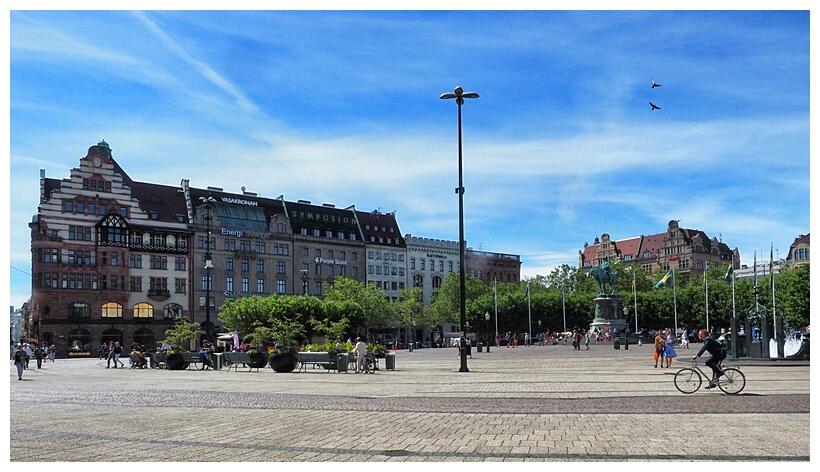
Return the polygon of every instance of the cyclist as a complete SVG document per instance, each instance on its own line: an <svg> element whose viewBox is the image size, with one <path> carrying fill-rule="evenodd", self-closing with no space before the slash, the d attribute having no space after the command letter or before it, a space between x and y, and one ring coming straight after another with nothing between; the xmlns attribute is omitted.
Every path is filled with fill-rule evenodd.
<svg viewBox="0 0 820 472"><path fill-rule="evenodd" d="M357 373L365 370L365 357L367 346L361 337L357 337L357 342L353 350L353 354L355 355L356 359L356 368L355 372Z"/></svg>
<svg viewBox="0 0 820 472"><path fill-rule="evenodd" d="M723 373L718 366L719 363L726 358L726 351L719 342L711 338L711 337L706 329L699 329L698 338L704 343L696 355L691 358L694 360L701 356L704 352L708 352L712 356L704 363L711 368L713 372L713 378L705 388L708 389L714 388L718 384L718 379Z"/></svg>

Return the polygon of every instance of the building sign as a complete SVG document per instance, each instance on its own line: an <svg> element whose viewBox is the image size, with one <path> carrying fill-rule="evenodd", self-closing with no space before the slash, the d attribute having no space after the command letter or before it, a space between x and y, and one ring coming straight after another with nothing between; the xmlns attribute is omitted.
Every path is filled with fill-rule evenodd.
<svg viewBox="0 0 820 472"><path fill-rule="evenodd" d="M221 197L222 202L226 203L237 204L252 206L258 206L258 202L242 199L230 197Z"/></svg>
<svg viewBox="0 0 820 472"><path fill-rule="evenodd" d="M303 220L330 223L335 223L352 224L352 218L347 216L341 216L301 211L293 211L292 214L294 218Z"/></svg>
<svg viewBox="0 0 820 472"><path fill-rule="evenodd" d="M227 291L223 292L224 296L229 297L248 297L252 296L252 292L232 291Z"/></svg>
<svg viewBox="0 0 820 472"><path fill-rule="evenodd" d="M313 260L316 264L339 265L348 265L348 261L346 260L330 259L325 259L318 257L317 257Z"/></svg>
<svg viewBox="0 0 820 472"><path fill-rule="evenodd" d="M220 231L222 235L233 236L239 238L246 237L250 238L263 239L270 239L270 235L266 233L240 230L236 230L222 227Z"/></svg>

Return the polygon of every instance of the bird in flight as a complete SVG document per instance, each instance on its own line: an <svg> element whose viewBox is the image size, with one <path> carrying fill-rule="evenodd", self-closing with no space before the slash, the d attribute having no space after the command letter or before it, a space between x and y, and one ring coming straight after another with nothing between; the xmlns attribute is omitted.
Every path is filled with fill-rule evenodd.
<svg viewBox="0 0 820 472"><path fill-rule="evenodd" d="M651 83L651 85L652 83L651 88L659 87L663 85L654 82L654 80L652 80Z"/></svg>
<svg viewBox="0 0 820 472"><path fill-rule="evenodd" d="M648 103L652 106L651 110L660 109L662 109L651 102Z"/></svg>

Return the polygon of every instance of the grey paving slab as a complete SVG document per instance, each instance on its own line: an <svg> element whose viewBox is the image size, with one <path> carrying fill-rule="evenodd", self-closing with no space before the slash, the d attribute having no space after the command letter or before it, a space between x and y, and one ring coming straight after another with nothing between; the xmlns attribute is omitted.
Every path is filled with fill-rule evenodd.
<svg viewBox="0 0 820 472"><path fill-rule="evenodd" d="M17 381L15 368L10 365L10 438L47 447L10 448L11 462L451 462L534 462L761 461L810 464L810 368L808 363L768 362L736 362L749 380L745 391L735 397L704 389L692 395L682 395L673 385L674 373L685 364L677 361L670 369L654 368L651 346L633 346L615 351L610 343L579 351L560 345L493 349L468 359L469 373L460 373L456 349L427 349L397 352L395 371L380 370L372 375L315 371L279 374L268 368L252 372L109 369L98 359L59 360L25 372L23 381ZM718 425L710 435L703 434L704 423Z"/></svg>

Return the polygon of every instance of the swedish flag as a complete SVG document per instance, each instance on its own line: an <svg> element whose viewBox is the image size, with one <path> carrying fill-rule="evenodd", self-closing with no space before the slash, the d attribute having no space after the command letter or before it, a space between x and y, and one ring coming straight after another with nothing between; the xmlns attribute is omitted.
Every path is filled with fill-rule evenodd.
<svg viewBox="0 0 820 472"><path fill-rule="evenodd" d="M668 280L672 275L672 269L670 269L662 279L657 283L653 286L653 289L657 288L661 288L667 285L668 285Z"/></svg>
<svg viewBox="0 0 820 472"><path fill-rule="evenodd" d="M528 300L529 296L529 283L526 288L525 293L524 299L525 301Z"/></svg>
<svg viewBox="0 0 820 472"><path fill-rule="evenodd" d="M730 264L727 269L725 274L724 279L727 283L732 284L733 268L733 263L730 263Z"/></svg>

